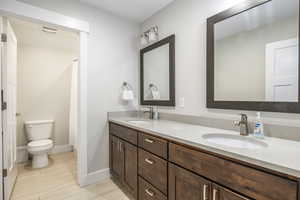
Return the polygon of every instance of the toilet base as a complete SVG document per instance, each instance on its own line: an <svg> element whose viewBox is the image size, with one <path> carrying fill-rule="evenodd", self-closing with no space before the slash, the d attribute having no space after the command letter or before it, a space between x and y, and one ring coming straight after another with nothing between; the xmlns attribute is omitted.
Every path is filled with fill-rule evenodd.
<svg viewBox="0 0 300 200"><path fill-rule="evenodd" d="M32 168L42 168L48 166L49 162L48 159L48 155L47 153L45 154L37 155L33 155L32 166Z"/></svg>

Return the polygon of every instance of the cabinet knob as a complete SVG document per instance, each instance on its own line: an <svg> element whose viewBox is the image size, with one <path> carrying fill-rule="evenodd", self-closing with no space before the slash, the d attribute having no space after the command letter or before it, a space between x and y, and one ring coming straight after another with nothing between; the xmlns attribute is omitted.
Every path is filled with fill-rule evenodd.
<svg viewBox="0 0 300 200"><path fill-rule="evenodd" d="M208 200L207 195L207 191L208 185L205 184L203 187L203 200Z"/></svg>
<svg viewBox="0 0 300 200"><path fill-rule="evenodd" d="M147 158L146 157L145 162L146 162L151 165L155 164L153 163L155 162L151 160Z"/></svg>
<svg viewBox="0 0 300 200"><path fill-rule="evenodd" d="M153 193L150 189L146 189L145 191L149 196L153 197L155 195L154 192Z"/></svg>
<svg viewBox="0 0 300 200"><path fill-rule="evenodd" d="M154 141L150 139L146 138L144 141L151 144L155 142Z"/></svg>

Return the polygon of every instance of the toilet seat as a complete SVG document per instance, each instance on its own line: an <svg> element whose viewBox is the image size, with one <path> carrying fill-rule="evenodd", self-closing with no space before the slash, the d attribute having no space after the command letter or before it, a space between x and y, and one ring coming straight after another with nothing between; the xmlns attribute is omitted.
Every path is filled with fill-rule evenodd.
<svg viewBox="0 0 300 200"><path fill-rule="evenodd" d="M50 149L53 147L53 141L49 139L45 139L47 140L41 140L33 141L28 143L28 150L31 151L41 151L45 150Z"/></svg>

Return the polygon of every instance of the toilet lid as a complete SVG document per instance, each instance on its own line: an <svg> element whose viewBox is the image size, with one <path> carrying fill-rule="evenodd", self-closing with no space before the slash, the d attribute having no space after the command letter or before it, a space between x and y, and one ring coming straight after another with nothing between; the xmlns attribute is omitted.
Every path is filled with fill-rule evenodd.
<svg viewBox="0 0 300 200"><path fill-rule="evenodd" d="M33 141L28 144L29 147L36 147L50 145L54 142L53 141L49 139L45 139L47 140L43 140Z"/></svg>

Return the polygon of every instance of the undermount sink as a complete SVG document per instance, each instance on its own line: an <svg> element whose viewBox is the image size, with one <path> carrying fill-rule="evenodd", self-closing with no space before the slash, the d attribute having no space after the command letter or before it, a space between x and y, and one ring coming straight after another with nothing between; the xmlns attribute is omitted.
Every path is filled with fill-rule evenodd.
<svg viewBox="0 0 300 200"><path fill-rule="evenodd" d="M131 120L127 121L129 123L140 124L143 125L148 124L151 122L148 120Z"/></svg>
<svg viewBox="0 0 300 200"><path fill-rule="evenodd" d="M214 143L214 144L226 146L236 148L255 149L267 148L268 146L268 144L264 142L253 138L242 136L237 135L221 134L207 134L202 136L207 142Z"/></svg>

